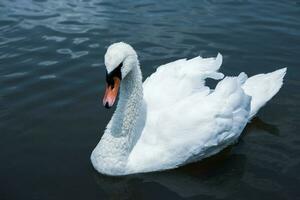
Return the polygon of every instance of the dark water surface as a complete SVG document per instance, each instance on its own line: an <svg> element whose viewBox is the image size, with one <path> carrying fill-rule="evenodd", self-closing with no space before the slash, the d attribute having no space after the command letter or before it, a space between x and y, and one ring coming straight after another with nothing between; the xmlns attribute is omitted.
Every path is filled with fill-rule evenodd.
<svg viewBox="0 0 300 200"><path fill-rule="evenodd" d="M300 2L295 0L271 0L177 1L116 1L76 0L0 0L0 176L0 199L98 199L277 199L299 199L300 171L300 135L299 131L300 115ZM98 142L113 112L102 107L101 100L103 94L105 70L103 63L103 56L108 45L117 41L125 41L133 45L139 54L144 77L149 76L161 64L180 58L198 56L214 56L220 51L224 57L222 72L228 75L236 75L242 70L250 75L272 71L281 67L288 67L288 73L283 87L276 97L263 108L255 119L247 126L239 143L215 157L202 162L166 172L144 174L115 178L108 177L98 174L93 168L89 159L92 150Z"/></svg>

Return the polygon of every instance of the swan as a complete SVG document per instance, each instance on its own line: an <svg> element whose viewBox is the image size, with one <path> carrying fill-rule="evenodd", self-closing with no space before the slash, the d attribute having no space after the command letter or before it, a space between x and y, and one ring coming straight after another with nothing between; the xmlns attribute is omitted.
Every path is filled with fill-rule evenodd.
<svg viewBox="0 0 300 200"><path fill-rule="evenodd" d="M107 108L111 108L119 93L119 100L115 111L101 139L90 156L93 167L100 173L115 176L165 170L174 168L206 158L219 152L227 146L236 142L245 126L258 111L263 106L278 92L283 83L283 78L286 73L286 67L270 73L256 75L249 78L243 71L236 77L226 77L218 71L222 63L222 55L218 54L215 58L203 58L199 56L192 59L182 59L160 66L155 72L142 83L142 75L136 51L130 45L120 41L109 46L104 58L106 69L106 89L102 104ZM210 89L205 83L206 78L220 80L214 89Z"/></svg>

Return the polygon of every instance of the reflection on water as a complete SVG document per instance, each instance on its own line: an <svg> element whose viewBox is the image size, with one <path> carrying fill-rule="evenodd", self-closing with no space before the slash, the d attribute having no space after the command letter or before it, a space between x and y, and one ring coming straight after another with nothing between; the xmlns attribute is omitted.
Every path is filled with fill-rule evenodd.
<svg viewBox="0 0 300 200"><path fill-rule="evenodd" d="M228 155L229 148L218 155L198 163L179 168L174 170L144 174L134 175L116 178L95 174L95 178L100 188L112 199L136 199L143 198L148 194L152 198L157 198L162 196L160 195L172 195L173 198L189 198L194 196L203 197L212 196L217 199L228 197L233 193L237 185L242 179L246 162L246 157L243 155ZM141 183L148 191L140 193Z"/></svg>
<svg viewBox="0 0 300 200"><path fill-rule="evenodd" d="M0 160L1 199L131 199L294 199L299 196L300 146L299 123L300 109L300 69L300 4L297 0L261 1L257 0L197 1L167 1L159 2L151 0L136 1L78 0L1 0L0 5ZM103 93L105 76L103 57L107 46L116 41L125 41L133 45L138 52L144 78L149 76L160 65L181 58L197 56L214 56L219 52L223 54L224 62L221 70L224 74L235 75L244 70L249 76L270 71L283 67L288 67L288 72L282 89L277 96L265 106L246 128L238 143L214 157L201 162L169 171L112 178L97 174L91 165L89 157L92 150L100 139L104 129L112 114L111 110L104 109L100 104Z"/></svg>
<svg viewBox="0 0 300 200"><path fill-rule="evenodd" d="M265 122L258 117L254 117L251 121L245 128L243 132L243 134L252 133L250 132L256 129L260 129L265 131L266 132L275 136L279 136L280 131L279 130L276 125L270 124Z"/></svg>

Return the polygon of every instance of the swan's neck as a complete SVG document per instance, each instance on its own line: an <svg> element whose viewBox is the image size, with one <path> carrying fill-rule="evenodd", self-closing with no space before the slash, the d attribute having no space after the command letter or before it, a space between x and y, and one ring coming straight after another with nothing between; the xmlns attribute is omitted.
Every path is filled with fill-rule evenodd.
<svg viewBox="0 0 300 200"><path fill-rule="evenodd" d="M141 112L143 99L142 78L141 72L139 66L135 66L122 81L120 89L119 100L116 110L112 118L107 126L106 130L99 143L95 149L93 153L97 158L98 162L102 162L96 166L100 172L106 173L122 174L126 169L126 165L128 157L138 138L140 133L137 129L137 120Z"/></svg>

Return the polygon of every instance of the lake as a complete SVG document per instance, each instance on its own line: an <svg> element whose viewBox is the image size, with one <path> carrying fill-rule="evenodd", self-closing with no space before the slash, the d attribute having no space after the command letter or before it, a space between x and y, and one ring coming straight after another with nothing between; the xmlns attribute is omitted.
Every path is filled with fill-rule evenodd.
<svg viewBox="0 0 300 200"><path fill-rule="evenodd" d="M299 199L300 171L300 30L300 1L292 0L245 0L161 1L145 0L141 1L51 0L1 0L0 5L0 179L0 198L5 200L20 199L90 199L209 199ZM182 58L190 58L200 55L204 57L216 56L218 52L222 53L224 60L221 70L226 75L234 76L243 71L249 75L270 72L283 67L289 67L282 89L258 114L246 127L238 143L226 149L218 155L200 162L173 170L120 177L108 177L97 173L93 168L90 161L91 152L100 139L114 109L107 110L102 105L105 81L104 55L107 48L112 42L125 41L135 48L139 56L144 79L154 72L159 65Z"/></svg>

